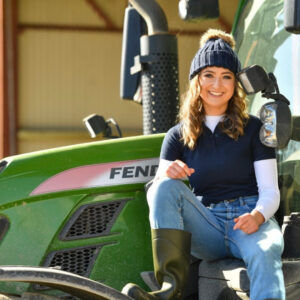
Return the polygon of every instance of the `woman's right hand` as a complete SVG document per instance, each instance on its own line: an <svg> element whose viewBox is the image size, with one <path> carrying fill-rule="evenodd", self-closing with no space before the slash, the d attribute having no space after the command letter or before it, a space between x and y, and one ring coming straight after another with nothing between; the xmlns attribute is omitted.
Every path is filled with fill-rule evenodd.
<svg viewBox="0 0 300 300"><path fill-rule="evenodd" d="M182 179L192 175L195 171L193 168L189 168L185 163L180 160L175 160L170 163L166 169L164 175L172 179Z"/></svg>

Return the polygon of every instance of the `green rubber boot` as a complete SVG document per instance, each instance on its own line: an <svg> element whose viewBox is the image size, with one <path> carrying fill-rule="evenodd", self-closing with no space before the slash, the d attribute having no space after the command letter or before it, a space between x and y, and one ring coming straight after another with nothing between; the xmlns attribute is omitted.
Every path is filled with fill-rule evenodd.
<svg viewBox="0 0 300 300"><path fill-rule="evenodd" d="M122 293L126 294L134 299L140 300L169 299L182 299L185 286L188 278L190 262L191 240L191 234L187 231L175 229L151 229L152 241L152 245L154 269L157 281L161 287L161 289L153 292L148 293L138 286L130 283L123 288Z"/></svg>

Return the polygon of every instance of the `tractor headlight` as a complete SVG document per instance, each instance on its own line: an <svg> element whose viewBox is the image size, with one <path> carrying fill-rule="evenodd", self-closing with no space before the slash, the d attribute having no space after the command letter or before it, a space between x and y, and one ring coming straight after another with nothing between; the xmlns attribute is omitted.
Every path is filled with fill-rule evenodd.
<svg viewBox="0 0 300 300"><path fill-rule="evenodd" d="M275 103L266 103L268 104L262 106L260 113L260 118L263 123L263 124L260 130L260 139L263 144L269 147L274 147L274 148L278 146L278 144L276 132L276 114L277 104Z"/></svg>
<svg viewBox="0 0 300 300"><path fill-rule="evenodd" d="M263 124L260 130L260 139L263 144L267 146L280 149L286 147L291 137L292 130L291 117L291 113L289 107L287 103L283 101L276 101L274 102L267 103L263 105L260 111L260 118Z"/></svg>
<svg viewBox="0 0 300 300"><path fill-rule="evenodd" d="M268 147L279 148L284 148L288 143L291 137L292 130L291 117L291 113L289 107L290 102L281 94L280 94L275 75L272 73L267 74L265 70L261 66L253 65L242 70L236 75L246 93L249 94L253 94L261 91L263 97L275 100L275 102L267 103L261 107L260 114L260 118L263 124L259 134L261 142Z"/></svg>

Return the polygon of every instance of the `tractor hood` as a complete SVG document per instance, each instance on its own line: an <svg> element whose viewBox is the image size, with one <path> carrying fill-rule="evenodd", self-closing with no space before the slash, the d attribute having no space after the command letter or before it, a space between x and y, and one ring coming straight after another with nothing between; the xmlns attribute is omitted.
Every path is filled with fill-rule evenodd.
<svg viewBox="0 0 300 300"><path fill-rule="evenodd" d="M94 188L105 188L113 186L137 184L143 184L151 179L155 174L158 164L158 160L163 134L133 137L103 141L58 148L9 157L0 162L0 189L6 192L2 192L0 198L0 204L2 208L15 202L22 201L30 197L38 197L46 194L61 193L66 193L70 191Z"/></svg>

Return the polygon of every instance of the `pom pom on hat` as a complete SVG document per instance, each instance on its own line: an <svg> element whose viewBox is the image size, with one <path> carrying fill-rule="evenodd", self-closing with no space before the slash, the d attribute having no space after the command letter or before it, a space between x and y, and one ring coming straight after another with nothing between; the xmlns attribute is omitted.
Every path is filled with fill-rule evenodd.
<svg viewBox="0 0 300 300"><path fill-rule="evenodd" d="M213 66L222 67L230 70L235 74L239 72L241 68L240 62L236 54L233 50L235 46L235 41L232 35L228 34L220 30L210 29L200 38L200 47L192 61L190 71L189 78L190 80L204 68L209 66Z"/></svg>
<svg viewBox="0 0 300 300"><path fill-rule="evenodd" d="M228 43L233 50L235 47L235 41L232 35L225 32L221 30L215 29L209 29L201 36L200 41L200 48L202 48L208 40L215 40L220 38L224 41Z"/></svg>

